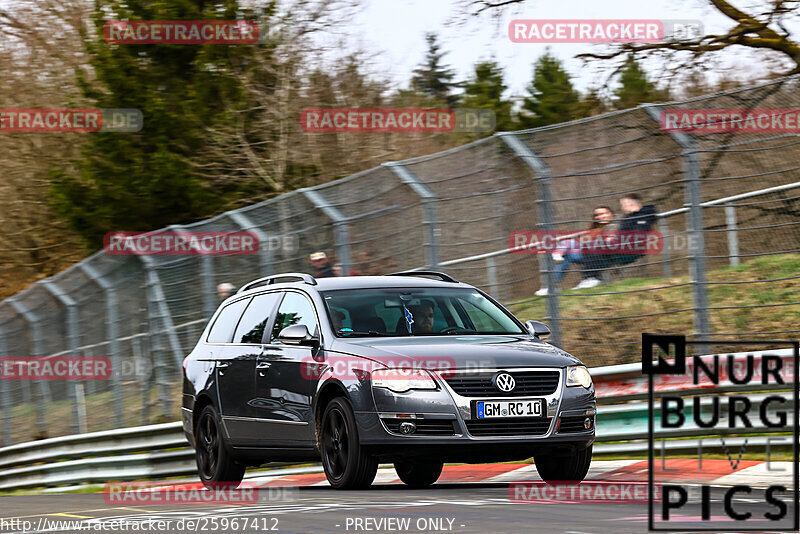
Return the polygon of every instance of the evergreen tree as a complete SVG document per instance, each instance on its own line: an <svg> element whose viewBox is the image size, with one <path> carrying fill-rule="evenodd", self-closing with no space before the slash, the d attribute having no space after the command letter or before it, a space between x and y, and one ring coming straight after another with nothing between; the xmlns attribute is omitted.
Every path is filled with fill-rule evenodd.
<svg viewBox="0 0 800 534"><path fill-rule="evenodd" d="M576 107L579 101L579 93L574 89L569 75L564 68L562 62L548 51L538 59L534 66L534 76L527 89L530 96L524 99L520 116L520 121L525 128L536 127L568 121L576 117Z"/></svg>
<svg viewBox="0 0 800 534"><path fill-rule="evenodd" d="M447 52L441 52L441 47L435 33L427 33L426 37L427 49L425 58L422 64L413 71L413 76L411 80L411 89L424 95L435 103L442 103L453 107L457 102L457 97L450 92L456 85L453 81L455 74L453 70L443 64L443 59Z"/></svg>
<svg viewBox="0 0 800 534"><path fill-rule="evenodd" d="M625 109L633 107L643 103L656 102L662 102L669 99L667 92L657 89L654 83L650 81L646 73L635 59L629 57L619 77L620 86L614 92L615 98L615 106L619 109Z"/></svg>
<svg viewBox="0 0 800 534"><path fill-rule="evenodd" d="M609 106L606 100L597 88L592 88L586 93L581 95L577 104L574 118L585 118L601 114L606 112L609 110Z"/></svg>
<svg viewBox="0 0 800 534"><path fill-rule="evenodd" d="M474 108L491 109L495 114L497 131L510 131L517 128L517 124L512 118L511 114L512 102L504 99L503 95L507 88L504 82L504 74L501 66L494 60L479 61L475 66L473 77L464 85L465 93L462 103L463 108Z"/></svg>
<svg viewBox="0 0 800 534"><path fill-rule="evenodd" d="M56 209L91 246L99 246L105 233L116 230L149 230L176 223L190 222L206 216L220 206L223 200L213 192L207 183L193 175L192 159L203 153L206 129L224 122L231 105L244 99L244 92L234 73L245 65L258 46L139 44L109 44L102 38L105 20L215 20L254 19L255 15L239 8L235 0L96 0L92 17L96 30L97 38L85 37L95 79L78 78L83 93L101 108L136 108L143 112L144 128L138 133L97 132L87 139L76 172L55 171L52 176L51 198Z"/></svg>

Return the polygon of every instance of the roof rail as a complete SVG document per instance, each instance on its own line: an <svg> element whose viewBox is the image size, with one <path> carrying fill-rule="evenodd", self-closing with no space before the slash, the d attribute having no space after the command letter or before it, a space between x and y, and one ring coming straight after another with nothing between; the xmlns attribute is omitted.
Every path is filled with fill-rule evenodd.
<svg viewBox="0 0 800 534"><path fill-rule="evenodd" d="M257 279L243 285L237 292L237 294L248 290L259 285L267 285L276 283L276 279L289 278L294 278L310 285L318 285L314 277L305 273L281 273Z"/></svg>
<svg viewBox="0 0 800 534"><path fill-rule="evenodd" d="M460 283L460 282L448 274L436 271L428 270L416 270L412 271L408 271L389 273L383 276L437 276L440 280L453 283Z"/></svg>

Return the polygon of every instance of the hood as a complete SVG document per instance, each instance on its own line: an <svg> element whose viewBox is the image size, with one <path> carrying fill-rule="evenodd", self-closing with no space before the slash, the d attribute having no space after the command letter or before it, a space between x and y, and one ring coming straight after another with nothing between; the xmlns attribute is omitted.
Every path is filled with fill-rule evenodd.
<svg viewBox="0 0 800 534"><path fill-rule="evenodd" d="M542 341L526 336L470 335L458 336L420 336L384 338L378 337L342 339L338 337L331 348L335 351L363 357L384 363L390 366L400 366L412 363L451 369L523 367L560 367L582 364L577 358L558 348Z"/></svg>

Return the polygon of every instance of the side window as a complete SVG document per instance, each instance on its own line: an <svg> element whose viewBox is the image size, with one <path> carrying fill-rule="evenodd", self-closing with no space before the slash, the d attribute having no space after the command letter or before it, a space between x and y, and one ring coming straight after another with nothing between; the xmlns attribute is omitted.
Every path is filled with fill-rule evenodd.
<svg viewBox="0 0 800 534"><path fill-rule="evenodd" d="M313 305L306 297L299 293L293 292L287 292L280 305L272 332L271 337L271 343L280 343L277 339L280 332L285 328L289 326L300 324L306 325L310 333L314 335L317 330L317 323Z"/></svg>
<svg viewBox="0 0 800 534"><path fill-rule="evenodd" d="M275 305L279 297L279 293L268 293L255 296L251 301L241 318L235 332L233 339L233 343L252 344L261 344L263 337L265 327L269 321Z"/></svg>
<svg viewBox="0 0 800 534"><path fill-rule="evenodd" d="M207 340L208 343L229 343L234 330L249 300L250 299L242 299L225 306L222 310L215 321L209 333Z"/></svg>

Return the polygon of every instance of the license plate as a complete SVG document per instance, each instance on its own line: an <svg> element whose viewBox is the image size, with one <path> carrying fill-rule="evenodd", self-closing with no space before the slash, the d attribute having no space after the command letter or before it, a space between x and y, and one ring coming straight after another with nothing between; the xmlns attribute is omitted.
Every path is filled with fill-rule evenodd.
<svg viewBox="0 0 800 534"><path fill-rule="evenodd" d="M475 413L477 418L497 418L520 417L544 417L544 399L519 399L517 400L477 401Z"/></svg>

